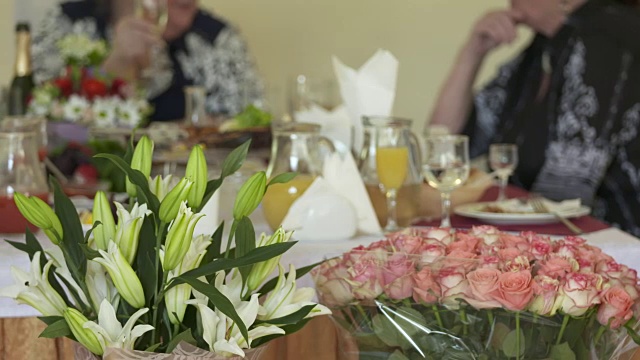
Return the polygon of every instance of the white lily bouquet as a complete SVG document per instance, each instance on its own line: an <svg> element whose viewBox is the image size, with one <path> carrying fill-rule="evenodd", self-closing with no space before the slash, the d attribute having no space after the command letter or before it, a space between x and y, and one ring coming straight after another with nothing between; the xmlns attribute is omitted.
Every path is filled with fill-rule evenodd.
<svg viewBox="0 0 640 360"><path fill-rule="evenodd" d="M0 290L0 296L9 296L38 310L48 326L40 336L48 338L67 337L77 341L92 353L105 359L141 358L146 353L163 353L207 357L246 357L248 349L253 349L273 339L300 330L311 317L331 313L328 309L311 301L314 295L313 288L296 288L296 279L310 271L314 265L296 271L292 266L287 273L280 263L280 256L293 246L290 234L280 229L270 236L262 234L257 240L249 216L259 205L266 190L272 184L290 181L295 174L282 174L268 182L264 172L256 173L241 187L233 208L234 219L226 243L223 238L224 223L211 235L194 235L194 228L199 221L208 221L200 211L226 177L238 170L246 157L249 142L234 150L223 162L221 177L207 182L207 166L202 148L196 145L190 154L185 175L173 188L169 188L170 179L149 178L154 143L144 136L134 149L130 146L124 159L110 154L96 155L110 160L127 174L127 191L131 199L129 206L116 202L117 222L104 192L96 195L93 208L93 228L85 234L75 208L53 180L55 211L38 198L15 194L15 201L22 214L33 224L40 228L57 247L45 251L32 232L27 230L25 243L10 243L31 257L31 272L11 268L16 285ZM277 268L278 278L268 279Z"/></svg>

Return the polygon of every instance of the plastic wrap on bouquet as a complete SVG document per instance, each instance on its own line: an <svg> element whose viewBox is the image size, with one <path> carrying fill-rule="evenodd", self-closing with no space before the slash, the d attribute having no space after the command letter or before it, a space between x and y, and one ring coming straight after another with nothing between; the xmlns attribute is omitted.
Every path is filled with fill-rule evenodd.
<svg viewBox="0 0 640 360"><path fill-rule="evenodd" d="M494 229L485 227L455 234L443 229L409 229L366 247L360 246L341 256L327 261L313 272L321 302L332 309L334 321L351 335L351 341L345 340L343 348L349 359L375 360L380 359L521 359L534 360L557 359L625 359L636 349L638 296L636 273L585 243L582 239L571 237L556 241L529 232L518 235L501 233Z"/></svg>
<svg viewBox="0 0 640 360"><path fill-rule="evenodd" d="M267 344L254 349L246 349L244 358L238 356L226 357L201 349L187 343L183 342L178 344L172 353L168 354L163 354L139 351L116 349L108 349L102 359L105 360L132 360L136 359L157 360L259 360L267 347ZM101 359L83 347L75 344L75 360L98 360Z"/></svg>

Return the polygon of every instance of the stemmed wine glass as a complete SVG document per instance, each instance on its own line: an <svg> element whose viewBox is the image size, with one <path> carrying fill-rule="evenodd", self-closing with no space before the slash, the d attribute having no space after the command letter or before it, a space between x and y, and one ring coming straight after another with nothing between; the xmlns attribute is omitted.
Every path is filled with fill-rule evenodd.
<svg viewBox="0 0 640 360"><path fill-rule="evenodd" d="M469 175L470 169L468 145L468 137L461 135L440 135L436 136L428 136L424 138L425 153L423 157L423 164L422 168L424 177L430 186L436 189L441 193L442 207L442 218L440 227L445 228L451 227L450 216L450 211L451 203L450 196L452 191L462 185L467 179Z"/></svg>
<svg viewBox="0 0 640 360"><path fill-rule="evenodd" d="M152 24L156 25L159 34L165 33L164 32L168 22L168 7L167 0L136 0L136 16ZM151 65L142 70L141 77L144 79L151 79L159 72L166 70L165 68L169 66L165 63L161 62L160 68L158 68ZM156 60L162 58L163 46L153 46L151 50L150 59L152 65Z"/></svg>
<svg viewBox="0 0 640 360"><path fill-rule="evenodd" d="M489 151L489 162L492 169L494 170L500 181L499 194L497 199L498 203L507 199L505 192L509 176L512 174L516 167L518 162L518 149L516 144L491 144Z"/></svg>
<svg viewBox="0 0 640 360"><path fill-rule="evenodd" d="M397 231L399 228L397 221L397 193L404 183L408 173L409 153L409 144L403 128L399 127L387 127L378 129L377 134L376 161L376 169L380 187L386 198L388 219L384 232L390 232Z"/></svg>

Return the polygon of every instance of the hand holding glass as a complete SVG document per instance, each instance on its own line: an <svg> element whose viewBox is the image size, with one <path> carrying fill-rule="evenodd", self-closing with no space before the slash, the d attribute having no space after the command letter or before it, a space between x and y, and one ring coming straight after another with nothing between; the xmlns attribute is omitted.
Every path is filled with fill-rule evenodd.
<svg viewBox="0 0 640 360"><path fill-rule="evenodd" d="M451 227L450 218L450 209L451 203L450 196L452 191L460 186L467 180L470 171L468 145L468 137L459 135L443 135L441 136L431 136L425 138L425 155L423 161L423 173L428 184L432 187L440 191L442 203L442 218L440 227L446 228Z"/></svg>
<svg viewBox="0 0 640 360"><path fill-rule="evenodd" d="M507 200L505 192L509 176L512 174L516 167L518 162L518 149L516 144L491 144L489 152L489 162L492 169L494 170L500 181L499 194L497 200L498 202Z"/></svg>
<svg viewBox="0 0 640 360"><path fill-rule="evenodd" d="M157 25L158 29L160 33L164 32L167 25L168 19L168 11L167 0L136 0L136 10L137 16L154 24Z"/></svg>
<svg viewBox="0 0 640 360"><path fill-rule="evenodd" d="M392 232L398 230L397 217L397 192L403 185L407 176L409 157L408 143L400 128L391 127L378 130L378 146L376 149L376 160L377 172L381 190L384 192L387 200L388 220L385 229L386 232Z"/></svg>

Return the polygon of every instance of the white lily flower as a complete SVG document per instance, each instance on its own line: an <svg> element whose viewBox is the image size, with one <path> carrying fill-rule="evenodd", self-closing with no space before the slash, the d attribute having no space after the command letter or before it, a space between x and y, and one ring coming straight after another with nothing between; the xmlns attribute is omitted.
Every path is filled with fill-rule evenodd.
<svg viewBox="0 0 640 360"><path fill-rule="evenodd" d="M170 280L186 272L197 268L200 264L206 252L208 247L211 243L211 238L201 234L200 236L194 237L189 249L180 265L169 272L168 279ZM191 297L191 286L187 284L181 284L172 288L167 291L164 298L170 320L174 324L180 324L183 320L187 305L186 301Z"/></svg>
<svg viewBox="0 0 640 360"><path fill-rule="evenodd" d="M29 273L12 266L11 271L15 284L2 289L0 289L0 297L9 297L14 299L21 304L26 304L36 309L44 316L62 316L67 307L66 303L63 299L50 284L48 279L49 271L54 261L48 261L42 270L40 264L41 252L36 252L31 263L31 272Z"/></svg>
<svg viewBox="0 0 640 360"><path fill-rule="evenodd" d="M321 315L331 314L331 311L325 306L311 302L315 293L312 288L304 288L296 289L296 270L294 266L290 264L290 270L288 275L285 279L284 268L279 264L279 274L278 281L275 288L267 297L263 304L264 311L257 316L261 320L266 320L277 319L294 313L304 307L310 305L317 305L305 318L309 318Z"/></svg>
<svg viewBox="0 0 640 360"><path fill-rule="evenodd" d="M67 266L62 250L58 247L54 247L45 251L49 256L55 268L55 273L65 280L77 293L83 303L88 305L89 303L86 295L78 284L72 276Z"/></svg>
<svg viewBox="0 0 640 360"><path fill-rule="evenodd" d="M110 276L121 297L128 303L135 308L143 308L145 300L144 293L141 282L133 269L124 257L116 243L112 241L108 246L108 252L98 250L101 256L92 260L100 264L106 269Z"/></svg>
<svg viewBox="0 0 640 360"><path fill-rule="evenodd" d="M231 274L231 276L227 279L224 271L220 271L216 273L216 276L214 281L214 285L221 293L226 296L235 307L239 307L242 302L242 295L243 291L242 282L242 278L240 272L234 269ZM225 284L225 281L228 281L228 284Z"/></svg>
<svg viewBox="0 0 640 360"><path fill-rule="evenodd" d="M284 330L274 325L265 325L257 326L252 329L249 328L254 324L258 314L262 310L258 299L260 294L253 294L249 301L239 301L233 305L235 309L248 331L248 343L244 338L239 329L232 320L219 310L213 310L208 307L208 301L207 297L194 290L195 299L186 303L197 306L203 325L203 337L205 341L209 346L211 351L224 356L245 356L243 349L248 349L254 340L262 337L277 334L282 335L286 334ZM226 296L225 292L229 292L232 286L230 284L225 287L220 286L220 279L224 280L224 272L218 272L216 276L216 288ZM234 290L231 291L239 294L241 290ZM233 303L233 299L229 300Z"/></svg>
<svg viewBox="0 0 640 360"><path fill-rule="evenodd" d="M64 118L69 121L76 122L82 119L85 113L89 106L89 102L84 98L77 95L71 95L68 100L63 106Z"/></svg>
<svg viewBox="0 0 640 360"><path fill-rule="evenodd" d="M116 228L115 242L117 243L124 256L131 265L135 259L135 256L138 248L139 238L139 234L145 217L151 215L152 213L148 208L146 204L139 205L138 203L135 203L131 211L127 211L120 203L116 202L118 222Z"/></svg>
<svg viewBox="0 0 640 360"><path fill-rule="evenodd" d="M148 312L148 308L140 309L131 316L123 327L117 318L114 307L105 299L101 302L98 318L98 323L91 321L84 324L84 328L92 331L100 343L103 351L109 348L116 348L129 350L133 349L136 340L147 332L155 328L148 324L134 326L140 317Z"/></svg>
<svg viewBox="0 0 640 360"><path fill-rule="evenodd" d="M89 293L89 296L95 309L99 308L102 301L106 300L110 302L114 308L117 308L119 303L120 297L113 282L101 265L90 260L87 264L87 273L85 279Z"/></svg>
<svg viewBox="0 0 640 360"><path fill-rule="evenodd" d="M173 176L170 174L163 178L163 177L159 175L153 178L150 178L149 184L150 190L158 199L161 202L170 190L173 184Z"/></svg>

